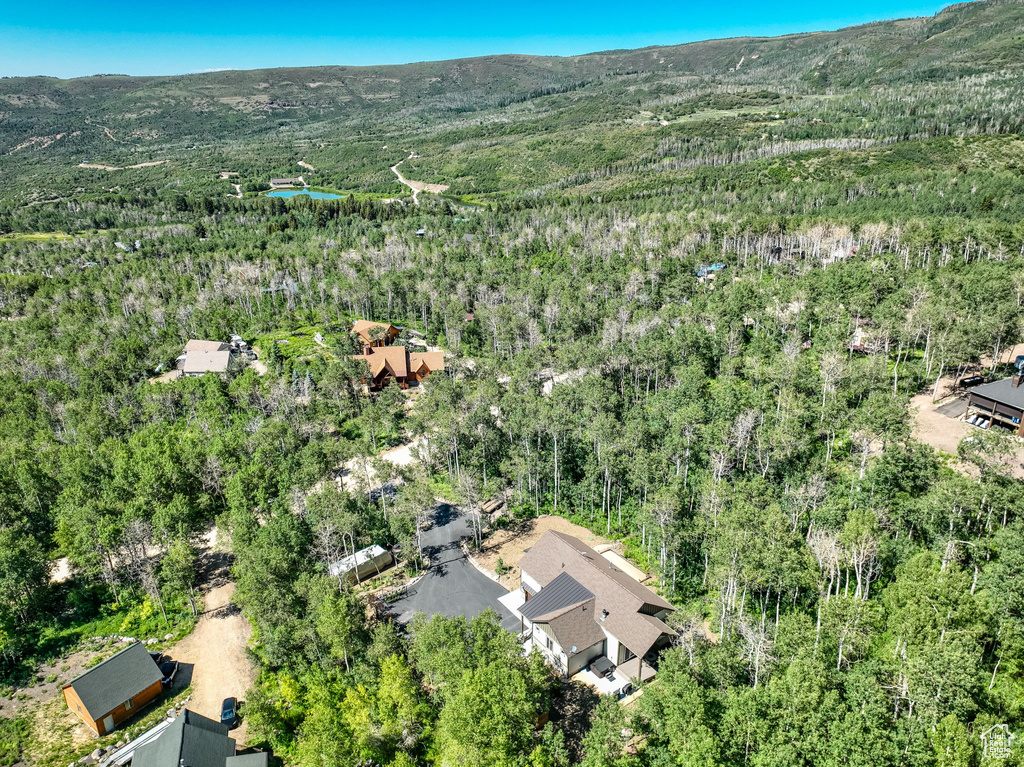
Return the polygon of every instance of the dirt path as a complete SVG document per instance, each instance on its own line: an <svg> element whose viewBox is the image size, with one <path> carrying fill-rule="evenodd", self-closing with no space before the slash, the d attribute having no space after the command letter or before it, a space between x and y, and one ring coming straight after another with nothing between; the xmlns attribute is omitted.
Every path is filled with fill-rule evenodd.
<svg viewBox="0 0 1024 767"><path fill-rule="evenodd" d="M66 581L71 577L72 573L70 561L68 557L63 557L50 562L50 583L57 583ZM151 544L147 546L146 552L148 557L158 557L162 555L163 549L155 544ZM120 565L120 557L114 554L113 561L116 565ZM150 379L151 383L157 379ZM176 373L178 371L169 371Z"/></svg>
<svg viewBox="0 0 1024 767"><path fill-rule="evenodd" d="M101 126L99 127L103 127L103 129L106 134L113 142L118 143L125 143L116 139L109 128Z"/></svg>
<svg viewBox="0 0 1024 767"><path fill-rule="evenodd" d="M439 184L432 184L406 179L397 168L406 161L402 160L391 167L392 172L397 176L399 182L409 187L412 191L413 204L419 205L418 196L419 192L423 191L434 194L440 194L447 190L450 186ZM406 159L411 159L416 156L414 152Z"/></svg>
<svg viewBox="0 0 1024 767"><path fill-rule="evenodd" d="M315 168L311 165L304 161L299 161L297 164L302 167L315 172Z"/></svg>
<svg viewBox="0 0 1024 767"><path fill-rule="evenodd" d="M11 149L7 154L9 155L28 148L39 150L47 148L57 141L69 134L63 133L58 133L50 136L44 136L32 137ZM76 136L80 134L77 131L69 135Z"/></svg>
<svg viewBox="0 0 1024 767"><path fill-rule="evenodd" d="M77 167L113 171L129 169L135 169L160 165L166 163L167 160L146 162L128 166L120 167L101 164L89 163L84 162L79 163Z"/></svg>
<svg viewBox="0 0 1024 767"><path fill-rule="evenodd" d="M974 428L961 421L949 417L937 411L931 399L931 391L914 396L910 402L911 413L914 418L912 436L938 450L956 457L960 441Z"/></svg>
<svg viewBox="0 0 1024 767"><path fill-rule="evenodd" d="M243 195L240 184L235 183L230 185L236 190L236 194L237 198L242 199Z"/></svg>
<svg viewBox="0 0 1024 767"><path fill-rule="evenodd" d="M203 597L205 608L193 632L167 651L170 656L181 663L182 685L191 682L193 691L187 707L200 714L219 721L221 704L224 698L233 696L243 701L255 678L254 671L246 656L246 648L251 632L251 626L231 600L235 585L230 579L228 556L221 553L210 554L209 565L210 570ZM246 740L245 721L231 734L241 746Z"/></svg>
<svg viewBox="0 0 1024 767"><path fill-rule="evenodd" d="M351 459L344 463L336 475L346 488L353 482L366 484L368 490L376 490L380 485L376 471L373 466L373 461L380 459L398 467L409 466L417 461L412 450L423 445L422 437L411 442L384 451L375 456L359 456Z"/></svg>

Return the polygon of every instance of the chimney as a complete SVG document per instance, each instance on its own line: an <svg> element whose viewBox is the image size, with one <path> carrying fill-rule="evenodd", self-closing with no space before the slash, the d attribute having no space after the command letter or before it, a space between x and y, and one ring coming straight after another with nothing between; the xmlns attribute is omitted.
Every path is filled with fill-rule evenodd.
<svg viewBox="0 0 1024 767"><path fill-rule="evenodd" d="M1018 371L1011 377L1011 384L1012 388L1017 388L1020 386L1022 379L1022 371Z"/></svg>
<svg viewBox="0 0 1024 767"><path fill-rule="evenodd" d="M364 355L371 355L372 353L372 347L369 345L365 345L364 348Z"/></svg>

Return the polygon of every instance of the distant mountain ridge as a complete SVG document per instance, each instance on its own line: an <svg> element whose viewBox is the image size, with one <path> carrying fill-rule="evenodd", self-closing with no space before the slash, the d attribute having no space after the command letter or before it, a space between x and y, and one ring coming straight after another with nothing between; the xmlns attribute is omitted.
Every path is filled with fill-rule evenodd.
<svg viewBox="0 0 1024 767"><path fill-rule="evenodd" d="M271 175L290 175L302 161L312 183L384 195L397 191L390 167L415 151L419 157L404 168L418 181L448 186L452 195L536 193L580 187L589 191L626 182L634 174L722 164L801 151L861 147L945 136L1016 133L1024 126L1024 0L981 0L949 7L930 17L879 21L838 30L767 37L743 37L560 57L507 54L453 60L377 66L329 66L223 71L175 76L97 76L65 80L43 77L0 79L0 161L12 198L33 202L63 196L68 189L90 194L129 184L147 192L184 183L203 186L215 170L232 169L254 184ZM112 181L100 170L132 168Z"/></svg>
<svg viewBox="0 0 1024 767"><path fill-rule="evenodd" d="M0 81L0 102L12 118L63 111L140 125L153 124L151 117L177 110L244 116L257 120L276 115L288 119L371 114L396 108L431 113L483 109L601 79L628 76L662 77L713 76L730 80L770 82L814 88L867 86L911 79L951 78L1024 63L1024 4L1016 0L987 0L950 6L933 17L881 21L838 30L760 38L733 38L630 50L615 50L568 57L551 57L508 54L454 60L383 66L333 66L226 71L174 76L129 76L107 75L64 80L43 77L13 78Z"/></svg>

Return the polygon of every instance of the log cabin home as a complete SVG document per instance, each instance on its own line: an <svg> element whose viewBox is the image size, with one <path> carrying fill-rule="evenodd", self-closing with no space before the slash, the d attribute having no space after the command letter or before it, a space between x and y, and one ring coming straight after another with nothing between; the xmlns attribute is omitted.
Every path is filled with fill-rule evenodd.
<svg viewBox="0 0 1024 767"><path fill-rule="evenodd" d="M443 352L410 352L405 346L365 346L363 353L352 358L364 360L370 369L364 379L364 383L370 391L378 391L394 381L403 389L424 380L434 373L445 370L444 356Z"/></svg>
<svg viewBox="0 0 1024 767"><path fill-rule="evenodd" d="M391 324L362 320L354 322L351 332L358 338L362 346L380 347L391 345L399 335L400 330Z"/></svg>
<svg viewBox="0 0 1024 767"><path fill-rule="evenodd" d="M131 717L161 693L163 676L160 669L143 644L136 642L94 667L86 671L62 687L62 692L69 709L82 719L95 735L100 736L110 733L122 722Z"/></svg>

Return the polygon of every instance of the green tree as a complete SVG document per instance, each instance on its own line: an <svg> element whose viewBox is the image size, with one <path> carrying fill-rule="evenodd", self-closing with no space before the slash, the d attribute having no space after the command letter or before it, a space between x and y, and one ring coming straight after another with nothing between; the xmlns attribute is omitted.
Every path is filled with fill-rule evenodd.
<svg viewBox="0 0 1024 767"><path fill-rule="evenodd" d="M184 539L175 539L170 545L166 554L160 564L160 577L163 582L172 592L184 595L187 599L194 616L198 614L195 598L196 566L196 554L195 549L189 541Z"/></svg>
<svg viewBox="0 0 1024 767"><path fill-rule="evenodd" d="M629 752L631 733L628 717L625 710L614 697L603 696L591 718L591 726L584 739L582 748L583 752L582 767L632 767L639 762Z"/></svg>
<svg viewBox="0 0 1024 767"><path fill-rule="evenodd" d="M436 745L439 756L438 763L446 767L473 764L483 767L512 767L526 764L533 749L533 732L540 709L541 693L533 687L525 674L504 664L492 663L463 673L455 691L442 710L437 724Z"/></svg>

